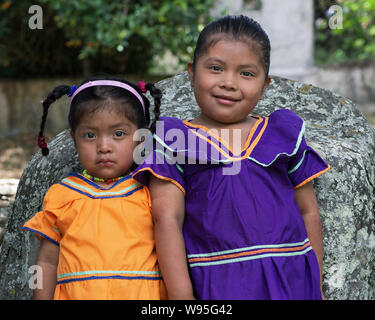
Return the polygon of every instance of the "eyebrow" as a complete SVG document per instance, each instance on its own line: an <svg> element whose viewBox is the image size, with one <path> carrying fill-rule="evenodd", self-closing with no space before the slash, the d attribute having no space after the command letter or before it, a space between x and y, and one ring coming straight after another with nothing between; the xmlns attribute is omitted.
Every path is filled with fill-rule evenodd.
<svg viewBox="0 0 375 320"><path fill-rule="evenodd" d="M214 57L210 57L205 61L206 63L215 62L219 63L223 65L226 65L226 63L222 60L218 58ZM239 69L248 68L254 68L258 70L259 69L257 65L252 63L248 63L250 64L244 64L239 66Z"/></svg>
<svg viewBox="0 0 375 320"><path fill-rule="evenodd" d="M117 128L120 127L130 127L130 124L123 122L118 122L120 123L116 123L108 127L111 129ZM82 125L81 127L80 125L81 129L88 130L96 130L97 128L98 127L94 127L86 125Z"/></svg>
<svg viewBox="0 0 375 320"><path fill-rule="evenodd" d="M255 64L249 63L251 64L247 64L241 65L239 67L240 69L247 68L255 68L257 70L259 69L257 65Z"/></svg>
<svg viewBox="0 0 375 320"><path fill-rule="evenodd" d="M125 127L130 127L130 124L125 122L120 122L115 124L114 124L109 127L109 128L114 129L112 128L127 126Z"/></svg>
<svg viewBox="0 0 375 320"><path fill-rule="evenodd" d="M212 57L208 57L210 58L207 58L205 62L217 62L223 64L225 64L225 62L218 58Z"/></svg>

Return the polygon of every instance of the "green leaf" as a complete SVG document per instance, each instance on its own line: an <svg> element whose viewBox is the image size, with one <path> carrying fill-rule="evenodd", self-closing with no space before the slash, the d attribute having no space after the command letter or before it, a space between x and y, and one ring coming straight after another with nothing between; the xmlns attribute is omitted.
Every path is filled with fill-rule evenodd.
<svg viewBox="0 0 375 320"><path fill-rule="evenodd" d="M368 30L368 33L370 36L374 36L375 38L375 25L371 26ZM374 40L375 42L375 39Z"/></svg>
<svg viewBox="0 0 375 320"><path fill-rule="evenodd" d="M365 42L365 40L363 39L356 39L354 42L354 47L356 48L360 48L364 46Z"/></svg>

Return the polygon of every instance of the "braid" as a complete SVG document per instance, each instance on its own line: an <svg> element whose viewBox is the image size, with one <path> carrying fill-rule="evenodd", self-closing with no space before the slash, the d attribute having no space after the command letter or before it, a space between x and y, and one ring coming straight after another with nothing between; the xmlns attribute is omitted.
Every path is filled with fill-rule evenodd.
<svg viewBox="0 0 375 320"><path fill-rule="evenodd" d="M148 100L145 96L142 95L142 97L145 103L145 113L144 115L146 127L149 127L150 123L150 112L149 108L150 104Z"/></svg>
<svg viewBox="0 0 375 320"><path fill-rule="evenodd" d="M61 85L57 87L56 87L52 92L48 94L47 98L42 102L43 110L42 120L41 122L40 129L38 137L38 144L42 151L43 156L47 156L49 152L46 141L45 142L44 132L49 106L62 96L68 94L70 89L70 87L66 85Z"/></svg>
<svg viewBox="0 0 375 320"><path fill-rule="evenodd" d="M146 84L146 88L154 99L154 120L150 127L152 134L154 134L156 130L156 123L158 120L160 116L160 110L162 94L161 90L154 86L155 85L151 83L147 83L149 84Z"/></svg>

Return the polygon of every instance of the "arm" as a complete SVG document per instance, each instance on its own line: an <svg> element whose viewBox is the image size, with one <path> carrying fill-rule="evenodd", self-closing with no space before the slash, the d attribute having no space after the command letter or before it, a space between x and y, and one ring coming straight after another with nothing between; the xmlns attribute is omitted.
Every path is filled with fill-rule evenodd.
<svg viewBox="0 0 375 320"><path fill-rule="evenodd" d="M192 285L189 275L184 241L182 231L185 210L184 195L173 183L161 180L151 176L149 186L152 204L152 212L154 223L155 233L156 249L159 263L162 274L167 290L169 299L194 299Z"/></svg>
<svg viewBox="0 0 375 320"><path fill-rule="evenodd" d="M313 187L312 183L309 182L295 190L295 198L302 215L310 242L318 261L320 272L320 281L322 285L323 250L322 228L318 206Z"/></svg>
<svg viewBox="0 0 375 320"><path fill-rule="evenodd" d="M37 262L37 263L42 269L42 289L35 289L33 293L34 300L52 300L54 297L54 293L56 284L57 274L57 268L59 252L59 247L46 239L41 239Z"/></svg>

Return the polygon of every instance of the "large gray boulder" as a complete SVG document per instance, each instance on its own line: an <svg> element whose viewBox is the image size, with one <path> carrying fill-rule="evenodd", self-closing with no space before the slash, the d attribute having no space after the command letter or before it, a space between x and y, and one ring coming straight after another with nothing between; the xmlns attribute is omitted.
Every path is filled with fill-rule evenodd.
<svg viewBox="0 0 375 320"><path fill-rule="evenodd" d="M314 180L314 186L318 199L323 226L324 242L324 260L323 289L327 299L375 299L375 131L351 101L327 90L274 76L263 100L254 111L255 114L266 115L277 109L289 108L303 118L306 122L306 141L332 166L331 170ZM0 259L0 299L29 299L31 295L28 282L30 278L29 267L35 263L38 241L27 232L20 231L22 224L41 209L42 199L48 188L66 175L70 170L80 170L78 160L68 131L64 131L50 141L50 156L43 158L40 152L36 153L26 167L22 176L8 222ZM169 79L163 80L157 84L164 92L162 115L174 116L183 119L189 119L197 115L199 110L195 103L186 72Z"/></svg>

